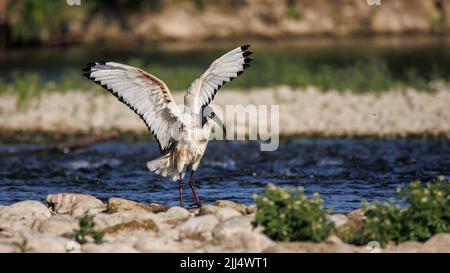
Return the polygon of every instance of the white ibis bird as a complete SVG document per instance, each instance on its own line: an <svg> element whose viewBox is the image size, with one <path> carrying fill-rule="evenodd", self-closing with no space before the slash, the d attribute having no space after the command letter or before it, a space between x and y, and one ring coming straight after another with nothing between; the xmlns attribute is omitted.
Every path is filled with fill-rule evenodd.
<svg viewBox="0 0 450 273"><path fill-rule="evenodd" d="M225 126L209 105L220 88L227 82L242 74L245 69L249 67L252 60L248 44L232 50L213 62L203 74L192 82L184 97L184 107L178 107L167 86L163 81L139 68L114 62L107 62L103 61L90 63L83 69L85 76L106 89L140 116L158 143L162 156L154 160L147 162L147 167L154 173L178 182L180 201L180 206L183 206L183 180L187 167L191 168L189 184L195 198L197 206L201 205L194 183L194 175L205 152L211 131L212 125L209 121L213 119L223 130L226 135Z"/></svg>

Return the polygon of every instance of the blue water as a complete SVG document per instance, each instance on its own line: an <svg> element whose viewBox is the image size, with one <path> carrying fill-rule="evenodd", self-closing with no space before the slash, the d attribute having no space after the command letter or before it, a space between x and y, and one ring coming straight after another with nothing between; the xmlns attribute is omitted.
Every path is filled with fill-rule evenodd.
<svg viewBox="0 0 450 273"><path fill-rule="evenodd" d="M391 200L399 202L395 189L417 179L427 181L439 175L450 177L450 140L410 139L397 140L381 139L296 139L282 142L278 151L272 152L260 152L258 143L254 142L247 143L235 142L211 142L197 174L197 182L199 193L203 203L209 203L219 199L228 199L243 203L253 203L253 193L262 193L269 182L285 187L295 187L302 186L308 194L319 192L324 199L326 207L336 211L345 212L360 207L363 200L381 202ZM107 142L65 154L20 156L4 155L0 157L0 204L10 204L18 201L32 199L44 201L47 194L62 192L74 192L94 195L104 200L110 197L120 197L146 203L178 204L178 184L156 176L146 169L145 162L158 157L158 149L155 143L131 143ZM42 147L43 145L22 144L12 145L0 145L0 153L27 151ZM188 186L186 188L185 200L193 204Z"/></svg>

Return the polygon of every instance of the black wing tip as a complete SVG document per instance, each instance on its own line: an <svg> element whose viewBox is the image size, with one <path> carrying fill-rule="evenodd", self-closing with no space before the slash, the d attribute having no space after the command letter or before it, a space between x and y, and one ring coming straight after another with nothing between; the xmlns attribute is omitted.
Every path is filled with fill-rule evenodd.
<svg viewBox="0 0 450 273"><path fill-rule="evenodd" d="M91 70L92 67L96 65L96 63L94 62L90 62L86 64L85 67L82 68L82 71L86 72Z"/></svg>
<svg viewBox="0 0 450 273"><path fill-rule="evenodd" d="M241 48L242 51L245 51L251 46L248 44L244 45L242 45Z"/></svg>
<svg viewBox="0 0 450 273"><path fill-rule="evenodd" d="M245 51L241 54L245 57L247 57L253 54L253 52L251 51Z"/></svg>
<svg viewBox="0 0 450 273"><path fill-rule="evenodd" d="M254 59L250 57L246 57L244 60L245 63L248 64L252 62L253 60Z"/></svg>
<svg viewBox="0 0 450 273"><path fill-rule="evenodd" d="M90 71L88 72L81 74L85 77L89 79L92 79L90 74L92 73Z"/></svg>
<svg viewBox="0 0 450 273"><path fill-rule="evenodd" d="M94 62L90 62L85 65L86 66L82 68L81 71L86 72L91 71L94 66L98 64L105 65L107 61L98 61Z"/></svg>

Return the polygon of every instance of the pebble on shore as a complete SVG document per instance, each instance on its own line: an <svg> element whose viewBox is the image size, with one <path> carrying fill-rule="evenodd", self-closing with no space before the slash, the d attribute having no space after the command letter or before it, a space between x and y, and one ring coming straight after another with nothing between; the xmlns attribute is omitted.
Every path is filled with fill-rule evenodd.
<svg viewBox="0 0 450 273"><path fill-rule="evenodd" d="M267 237L263 232L262 228L253 226L256 207L238 204L228 200L218 200L213 205L209 204L195 210L188 210L177 206L171 207L153 204L146 205L133 201L117 198L110 198L106 204L93 196L71 193L61 193L47 196L47 205L37 201L23 201L7 206L0 206L0 252L65 252L69 253L86 252L250 252L368 252L367 248L345 244L338 236L332 236L322 243L302 242L276 242ZM437 234L424 243L416 242L405 242L398 245L389 245L380 251L387 252L450 252L450 234ZM78 218L86 214L92 215L96 230L104 232L103 243L99 244L89 241L84 244L78 243L72 235L74 230L80 229ZM360 211L354 211L348 215L340 214L329 215L329 219L339 228L357 224L362 216Z"/></svg>

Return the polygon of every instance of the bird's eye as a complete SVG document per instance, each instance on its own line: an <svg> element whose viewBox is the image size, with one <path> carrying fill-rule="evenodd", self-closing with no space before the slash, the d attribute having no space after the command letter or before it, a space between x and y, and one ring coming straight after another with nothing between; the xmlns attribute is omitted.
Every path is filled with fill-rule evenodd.
<svg viewBox="0 0 450 273"><path fill-rule="evenodd" d="M211 112L210 117L210 118L214 118L215 117L215 113L213 112Z"/></svg>

